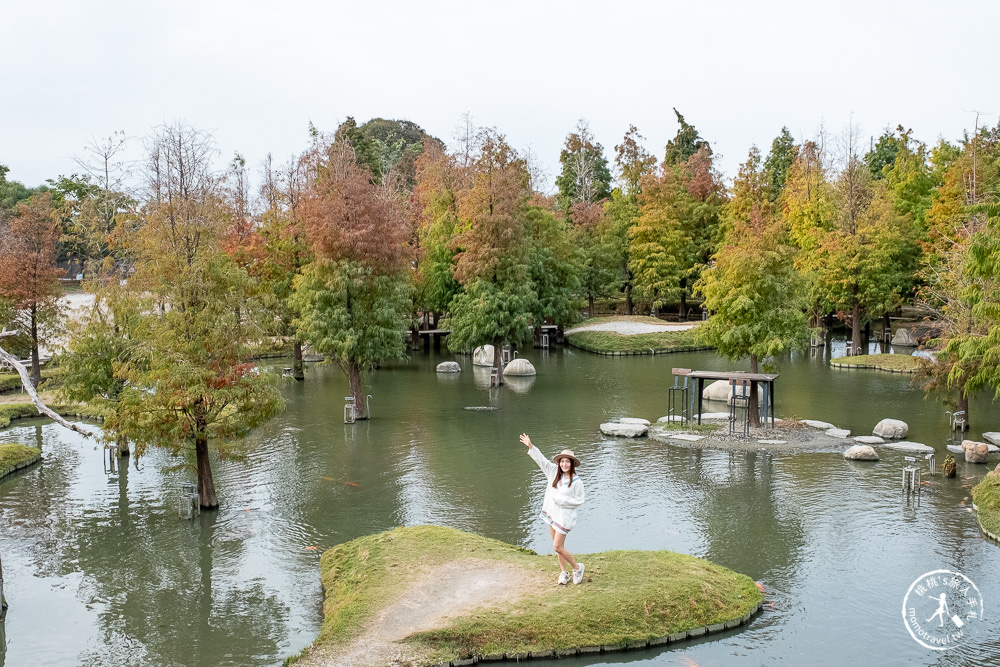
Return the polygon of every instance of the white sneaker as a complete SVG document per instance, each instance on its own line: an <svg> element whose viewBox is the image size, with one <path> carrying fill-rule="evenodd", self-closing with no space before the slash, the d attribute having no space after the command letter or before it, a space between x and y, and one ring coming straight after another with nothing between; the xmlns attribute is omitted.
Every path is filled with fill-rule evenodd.
<svg viewBox="0 0 1000 667"><path fill-rule="evenodd" d="M582 582L585 568L584 564L582 562L578 562L578 568L573 569L573 574L572 578L574 584L579 584Z"/></svg>
<svg viewBox="0 0 1000 667"><path fill-rule="evenodd" d="M570 576L569 572L565 571L561 571L561 572L558 578L558 585L564 585L568 584L570 580Z"/></svg>

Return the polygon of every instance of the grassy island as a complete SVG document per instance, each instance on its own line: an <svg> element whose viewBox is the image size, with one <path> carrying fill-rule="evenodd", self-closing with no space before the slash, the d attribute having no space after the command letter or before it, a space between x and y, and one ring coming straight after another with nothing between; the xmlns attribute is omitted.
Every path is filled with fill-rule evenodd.
<svg viewBox="0 0 1000 667"><path fill-rule="evenodd" d="M691 556L664 551L613 551L577 556L587 566L583 584L558 586L556 558L443 526L417 526L359 538L329 549L321 559L325 619L317 642L302 656L288 660L297 664L328 664L334 656L349 656L360 649L372 658L370 664L436 665L472 659L493 660L565 656L613 650L637 649L695 637L747 623L764 598L751 578ZM427 600L447 600L446 608L427 618ZM477 590L483 591L479 599L462 600Z"/></svg>
<svg viewBox="0 0 1000 667"><path fill-rule="evenodd" d="M0 444L0 479L11 473L32 463L40 457L41 449L14 443L16 444Z"/></svg>
<svg viewBox="0 0 1000 667"><path fill-rule="evenodd" d="M696 339L694 329L670 329L670 323L653 317L633 316L610 316L590 319L586 321L585 327L589 327L612 323L634 324L661 327L662 331L626 334L608 330L589 330L585 328L579 328L566 335L566 340L569 345L591 352L608 355L642 355L711 349Z"/></svg>
<svg viewBox="0 0 1000 667"><path fill-rule="evenodd" d="M919 357L897 354L876 354L874 355L859 355L839 358L830 362L831 367L843 368L872 369L898 373L915 373L923 360Z"/></svg>
<svg viewBox="0 0 1000 667"><path fill-rule="evenodd" d="M987 473L986 477L972 489L973 502L977 505L977 517L983 530L994 539L1000 541L1000 469L994 469Z"/></svg>

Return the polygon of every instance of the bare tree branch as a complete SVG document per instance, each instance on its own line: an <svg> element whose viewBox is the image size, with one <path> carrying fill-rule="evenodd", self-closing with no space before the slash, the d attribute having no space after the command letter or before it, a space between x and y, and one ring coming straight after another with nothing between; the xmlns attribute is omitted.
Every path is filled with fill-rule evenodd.
<svg viewBox="0 0 1000 667"><path fill-rule="evenodd" d="M64 427L87 437L96 438L94 433L70 423L43 403L37 393L30 380L27 369L16 357L0 347L0 360L8 364L16 370L20 376L23 385L39 413L45 415ZM10 335L10 331L2 333Z"/></svg>

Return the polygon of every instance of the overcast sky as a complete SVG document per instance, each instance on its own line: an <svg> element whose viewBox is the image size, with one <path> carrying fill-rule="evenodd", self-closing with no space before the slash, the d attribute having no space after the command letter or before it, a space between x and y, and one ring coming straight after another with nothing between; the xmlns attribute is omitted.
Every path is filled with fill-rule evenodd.
<svg viewBox="0 0 1000 667"><path fill-rule="evenodd" d="M2 10L5 74L0 95L0 162L12 168L8 178L33 186L79 169L73 161L90 141L123 129L138 154L141 139L159 124L180 120L213 133L220 150L220 168L239 150L255 170L268 152L281 162L306 147L308 122L330 132L347 117L409 119L449 144L466 111L477 125L497 127L517 149L531 149L552 178L557 173L559 150L579 119L586 119L609 160L630 124L636 125L657 158L678 129L671 107L676 107L722 157L719 167L731 179L753 143L765 153L783 125L798 139L812 138L822 123L832 136L857 123L864 141L902 123L926 143L958 138L977 121L996 126L1000 107L997 67L1000 3L987 0L856 0L823 2L764 0L567 2L383 1L377 2L218 0L57 0L41 3L12 0Z"/></svg>

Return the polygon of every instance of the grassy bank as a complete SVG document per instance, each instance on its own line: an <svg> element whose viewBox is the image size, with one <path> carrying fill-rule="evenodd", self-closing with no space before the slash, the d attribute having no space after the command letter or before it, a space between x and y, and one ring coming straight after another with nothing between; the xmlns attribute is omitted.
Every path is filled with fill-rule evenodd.
<svg viewBox="0 0 1000 667"><path fill-rule="evenodd" d="M511 545L453 529L434 526L419 526L363 537L330 549L321 558L321 574L325 597L325 618L317 646L345 646L360 635L368 623L402 594L423 573L448 563L473 559L519 568L527 581L541 576L548 583L518 599L504 600L497 605L443 621L444 626L410 635L404 641L425 656L425 664L436 664L469 656L526 654L598 646L618 646L655 639L746 617L757 609L763 597L750 578L697 558L671 552L615 551L577 556L587 564L587 579L583 585L555 586L556 563L554 555L542 555Z"/></svg>
<svg viewBox="0 0 1000 667"><path fill-rule="evenodd" d="M982 528L995 539L1000 539L1000 471L994 469L988 473L984 479L972 489L973 500L978 509L977 517Z"/></svg>
<svg viewBox="0 0 1000 667"><path fill-rule="evenodd" d="M839 358L830 362L830 366L841 368L872 369L900 373L915 373L922 361L920 357L896 354L877 354L875 355L859 355Z"/></svg>
<svg viewBox="0 0 1000 667"><path fill-rule="evenodd" d="M7 393L19 393L23 391L22 382L19 374L6 372L0 374L0 394ZM40 387L43 389L52 389L58 386L62 383L62 376L64 371L58 367L42 368L41 374L42 380Z"/></svg>
<svg viewBox="0 0 1000 667"><path fill-rule="evenodd" d="M659 332L625 335L611 331L580 330L566 335L566 342L575 347L599 354L634 355L688 351L703 349L710 349L697 341L693 329L685 330L666 330ZM585 326L614 322L647 323L666 327L667 323L656 318L636 316L612 316L587 320Z"/></svg>
<svg viewBox="0 0 1000 667"><path fill-rule="evenodd" d="M12 420L24 418L46 418L40 414L31 402L18 402L19 403L0 403L0 428L8 426ZM77 417L90 420L103 421L103 416L100 410L86 405L73 404L63 405L47 403L48 407L60 415L67 418ZM29 398L25 396L25 401Z"/></svg>
<svg viewBox="0 0 1000 667"><path fill-rule="evenodd" d="M35 459L40 456L41 450L37 448L25 446L20 444L0 444L0 478L2 478L19 467Z"/></svg>

